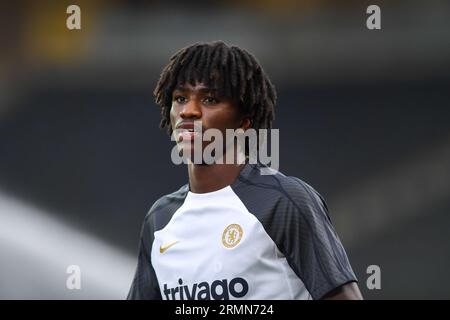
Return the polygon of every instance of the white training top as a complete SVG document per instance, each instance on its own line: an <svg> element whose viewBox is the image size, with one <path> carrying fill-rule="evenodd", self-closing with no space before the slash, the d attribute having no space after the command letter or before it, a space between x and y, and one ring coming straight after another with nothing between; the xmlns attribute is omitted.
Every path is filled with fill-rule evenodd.
<svg viewBox="0 0 450 320"><path fill-rule="evenodd" d="M191 193L187 184L176 192L158 199L145 218L141 236L139 259L135 277L128 296L129 299L165 299L170 300L201 299L317 299L341 285L356 280L343 247L329 219L325 202L314 189L299 179L285 176L278 172L273 175L261 175L262 165L246 164L233 184L217 191L201 194Z"/></svg>

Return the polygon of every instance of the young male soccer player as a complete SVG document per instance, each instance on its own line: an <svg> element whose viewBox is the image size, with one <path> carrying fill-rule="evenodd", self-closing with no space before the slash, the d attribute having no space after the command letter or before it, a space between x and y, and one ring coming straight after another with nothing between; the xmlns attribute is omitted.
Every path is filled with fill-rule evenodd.
<svg viewBox="0 0 450 320"><path fill-rule="evenodd" d="M298 178L286 176L279 172L269 175L260 173L264 167L261 163L196 164L191 161L187 165L189 182L177 191L156 201L146 216L142 227L137 268L127 299L320 299L324 298L347 299L360 299L361 295L356 284L356 279L341 243L330 221L324 200L313 188ZM202 130L217 129L225 135L226 129L257 130L271 128L276 100L275 88L253 55L236 46L228 46L222 42L190 45L176 53L164 69L154 92L162 114L161 126L173 134L183 153L191 154L195 145L194 121L201 121ZM208 143L203 143L200 148L205 148Z"/></svg>

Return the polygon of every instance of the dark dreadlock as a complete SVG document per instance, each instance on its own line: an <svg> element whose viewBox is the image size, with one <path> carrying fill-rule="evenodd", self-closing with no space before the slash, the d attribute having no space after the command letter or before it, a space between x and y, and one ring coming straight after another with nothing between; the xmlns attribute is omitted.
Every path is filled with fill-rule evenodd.
<svg viewBox="0 0 450 320"><path fill-rule="evenodd" d="M172 93L175 87L187 83L194 85L196 81L202 83L214 91L220 96L230 98L238 102L244 113L249 115L252 121L252 127L256 129L271 128L274 117L274 106L276 102L276 91L268 77L254 56L245 50L235 46L227 46L222 40L210 43L199 43L183 48L170 58L169 64L164 68L154 91L155 101L161 108L161 119L160 128L167 128L169 134L173 133L170 122L170 112L172 101Z"/></svg>

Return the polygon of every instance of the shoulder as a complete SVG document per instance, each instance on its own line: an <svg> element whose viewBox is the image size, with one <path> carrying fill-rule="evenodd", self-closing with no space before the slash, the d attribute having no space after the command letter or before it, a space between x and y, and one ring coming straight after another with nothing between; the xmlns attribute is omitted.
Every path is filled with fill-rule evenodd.
<svg viewBox="0 0 450 320"><path fill-rule="evenodd" d="M155 231L163 228L169 221L177 209L183 204L189 189L187 184L176 191L172 193L164 195L154 202L144 219L144 224L149 226Z"/></svg>
<svg viewBox="0 0 450 320"><path fill-rule="evenodd" d="M303 213L305 214L313 211L327 211L326 203L321 195L311 186L299 178L285 175L278 171L272 170L271 175L263 174L261 169L265 167L260 164L249 164L244 168L243 173L239 176L238 181L233 189L238 195L244 203L256 208L256 212L261 212L262 207L267 207L280 209L275 211Z"/></svg>

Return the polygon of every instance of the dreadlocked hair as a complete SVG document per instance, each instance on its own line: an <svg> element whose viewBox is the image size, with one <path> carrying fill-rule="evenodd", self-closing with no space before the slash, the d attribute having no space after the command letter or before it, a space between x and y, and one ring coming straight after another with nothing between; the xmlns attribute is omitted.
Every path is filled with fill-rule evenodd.
<svg viewBox="0 0 450 320"><path fill-rule="evenodd" d="M154 91L155 101L161 108L161 117L160 128L166 128L170 136L173 130L170 123L170 111L172 103L172 93L176 86L188 83L193 86L197 82L202 83L220 96L230 98L238 102L242 112L250 117L253 129L271 128L274 117L274 107L276 103L276 92L275 88L255 57L250 53L236 46L228 46L222 40L209 43L199 43L183 48L172 56L168 64L164 68Z"/></svg>

